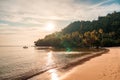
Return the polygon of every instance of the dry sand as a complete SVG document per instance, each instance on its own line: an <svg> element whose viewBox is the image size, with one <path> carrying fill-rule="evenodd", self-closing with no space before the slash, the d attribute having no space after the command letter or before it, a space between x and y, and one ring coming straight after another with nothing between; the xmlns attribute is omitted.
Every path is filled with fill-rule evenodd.
<svg viewBox="0 0 120 80"><path fill-rule="evenodd" d="M62 77L61 78L60 80L120 80L120 47L116 47L118 48L108 48L111 50L106 54L104 54L98 57L92 59L86 62L82 65L79 65L74 68L67 73Z"/></svg>

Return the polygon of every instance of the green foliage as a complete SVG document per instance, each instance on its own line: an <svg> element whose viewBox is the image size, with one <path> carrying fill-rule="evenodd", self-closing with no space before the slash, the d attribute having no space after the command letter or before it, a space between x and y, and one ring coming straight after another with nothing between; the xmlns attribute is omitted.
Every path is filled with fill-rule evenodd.
<svg viewBox="0 0 120 80"><path fill-rule="evenodd" d="M60 32L58 32L48 35L43 39L40 39L37 41L35 43L36 46L52 46L60 48L62 47L63 48L67 48L65 49L69 51L73 48L80 47L94 47L99 48L99 46L109 47L112 46L120 46L120 12L115 12L111 14L106 15L108 16L103 17L99 17L98 20L90 21L92 22L88 21L77 21L70 24Z"/></svg>

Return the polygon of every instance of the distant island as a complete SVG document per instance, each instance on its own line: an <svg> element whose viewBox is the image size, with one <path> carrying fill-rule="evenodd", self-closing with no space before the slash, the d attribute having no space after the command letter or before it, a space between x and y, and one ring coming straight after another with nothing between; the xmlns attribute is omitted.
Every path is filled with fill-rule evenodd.
<svg viewBox="0 0 120 80"><path fill-rule="evenodd" d="M107 47L120 46L120 12L114 12L110 14L105 15L107 16L98 17L98 20L88 21L76 21L70 24L59 32L56 32L46 36L45 37L44 39L40 39L36 41L35 40L35 45L38 46L51 46L57 48L63 48L67 49L76 48L89 48L94 47L92 48Z"/></svg>

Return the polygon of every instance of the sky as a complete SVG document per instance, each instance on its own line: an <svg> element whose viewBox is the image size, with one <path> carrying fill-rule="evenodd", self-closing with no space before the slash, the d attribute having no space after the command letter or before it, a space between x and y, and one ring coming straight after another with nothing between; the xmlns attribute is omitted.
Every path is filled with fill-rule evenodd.
<svg viewBox="0 0 120 80"><path fill-rule="evenodd" d="M46 35L52 33L56 31L59 31L65 27L69 24L74 21L83 20L91 20L89 21L95 20L99 17L97 16L104 16L109 13L111 13L115 11L120 11L120 0L0 0L0 41L10 40L14 42L16 40L16 41L24 39L30 39L31 37L31 41L36 40L34 39L42 38ZM56 29L49 31L51 30L45 28L47 24L51 24L50 23L54 24L54 28ZM17 36L15 37L15 35L19 35ZM17 39L13 39L14 37ZM24 41L23 42L24 44Z"/></svg>

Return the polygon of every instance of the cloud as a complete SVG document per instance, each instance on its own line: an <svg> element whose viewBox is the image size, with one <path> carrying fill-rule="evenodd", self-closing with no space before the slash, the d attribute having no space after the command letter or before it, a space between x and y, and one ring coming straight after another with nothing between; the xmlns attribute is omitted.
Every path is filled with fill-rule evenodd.
<svg viewBox="0 0 120 80"><path fill-rule="evenodd" d="M0 23L0 27L8 26L8 24L2 23Z"/></svg>
<svg viewBox="0 0 120 80"><path fill-rule="evenodd" d="M5 44L9 45L7 44L13 45L13 44L17 45L21 44L25 45L33 43L33 41L37 40L38 38L42 38L46 35L51 33L46 31L44 29L45 26L44 25L48 22L54 22L56 25L56 31L59 30L63 29L65 27L70 23L76 20L93 20L97 19L98 16L105 16L105 15L114 11L120 11L120 1L118 0L0 0L0 40L1 44L5 45ZM8 39L8 43L7 41Z"/></svg>
<svg viewBox="0 0 120 80"><path fill-rule="evenodd" d="M106 0L72 0L76 3L82 4L93 5L104 1Z"/></svg>
<svg viewBox="0 0 120 80"><path fill-rule="evenodd" d="M48 21L56 21L57 23L66 22L70 22L76 20L92 20L97 19L98 16L105 16L107 13L115 11L120 11L120 5L117 0L1 0L0 3L0 20L4 21L9 22L10 25L15 26L19 25L22 26L36 26L41 26L47 22ZM66 25L61 25L64 26ZM106 5L107 4L109 5Z"/></svg>

